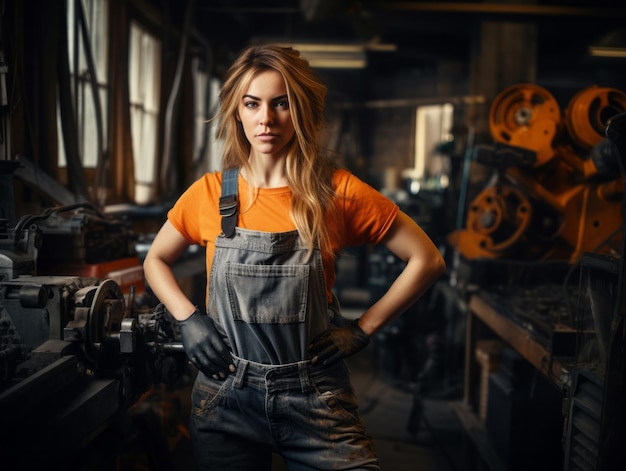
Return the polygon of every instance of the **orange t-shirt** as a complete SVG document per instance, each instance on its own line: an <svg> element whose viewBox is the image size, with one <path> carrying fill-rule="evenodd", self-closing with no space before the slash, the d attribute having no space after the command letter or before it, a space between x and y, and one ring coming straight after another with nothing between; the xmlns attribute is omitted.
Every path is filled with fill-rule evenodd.
<svg viewBox="0 0 626 471"><path fill-rule="evenodd" d="M399 210L395 203L346 170L340 169L333 174L333 185L338 197L337 211L328 215L333 247L338 254L345 247L355 246L369 243L376 244L381 242L394 220ZM220 171L206 174L190 186L180 197L168 214L169 221L190 243L206 246L206 258L207 274L211 269L215 239L221 232L221 218L218 205L221 193L222 175ZM296 230L295 225L290 216L291 197L292 193L290 187L274 188L260 188L252 205L249 205L249 186L240 173L238 180L239 213L237 226L245 229L270 232L282 232ZM332 300L332 288L336 278L334 263L332 257L324 256L323 261L328 301Z"/></svg>

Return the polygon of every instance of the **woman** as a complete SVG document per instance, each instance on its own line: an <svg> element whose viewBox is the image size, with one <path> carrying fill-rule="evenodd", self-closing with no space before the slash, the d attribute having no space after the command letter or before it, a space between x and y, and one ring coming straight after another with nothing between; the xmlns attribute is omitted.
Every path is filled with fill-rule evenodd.
<svg viewBox="0 0 626 471"><path fill-rule="evenodd" d="M439 251L425 233L390 200L324 157L318 146L326 89L296 50L270 45L246 47L228 71L220 96L218 138L224 139L223 172L208 173L189 187L168 214L168 219L157 235L144 262L147 282L160 300L178 321L185 351L199 371L192 393L191 432L199 470L270 470L273 451L281 455L291 470L380 469L372 440L365 431L343 359L365 347L372 335L403 313L446 269ZM383 297L351 323L342 318L333 295L334 261L344 246L382 243L407 264ZM205 244L208 279L207 314L195 307L179 286L170 267L190 244Z"/></svg>

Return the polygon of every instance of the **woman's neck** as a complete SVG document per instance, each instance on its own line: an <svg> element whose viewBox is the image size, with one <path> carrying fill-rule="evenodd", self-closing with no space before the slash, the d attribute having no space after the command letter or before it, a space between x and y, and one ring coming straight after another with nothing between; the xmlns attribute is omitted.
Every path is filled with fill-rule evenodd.
<svg viewBox="0 0 626 471"><path fill-rule="evenodd" d="M251 156L249 160L249 168L245 168L241 169L242 177L252 186L259 188L276 188L288 186L285 168L285 162L283 158L277 159L262 157L253 157Z"/></svg>

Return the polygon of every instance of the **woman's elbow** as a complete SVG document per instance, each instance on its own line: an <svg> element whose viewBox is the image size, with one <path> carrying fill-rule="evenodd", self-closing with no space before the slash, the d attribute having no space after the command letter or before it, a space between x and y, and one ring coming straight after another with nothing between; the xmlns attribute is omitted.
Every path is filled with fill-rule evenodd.
<svg viewBox="0 0 626 471"><path fill-rule="evenodd" d="M148 253L142 263L144 275L147 279L149 278L152 272L152 259L149 253Z"/></svg>
<svg viewBox="0 0 626 471"><path fill-rule="evenodd" d="M148 279L164 265L163 261L158 257L149 251L146 256L143 262L143 269L145 277Z"/></svg>
<svg viewBox="0 0 626 471"><path fill-rule="evenodd" d="M437 250L430 253L426 260L423 260L422 264L423 270L428 273L428 278L434 282L444 274L446 269L446 263L441 253Z"/></svg>
<svg viewBox="0 0 626 471"><path fill-rule="evenodd" d="M437 275L438 277L444 274L446 270L446 263L444 258L440 252L438 250L436 257L436 262L434 262L436 266Z"/></svg>

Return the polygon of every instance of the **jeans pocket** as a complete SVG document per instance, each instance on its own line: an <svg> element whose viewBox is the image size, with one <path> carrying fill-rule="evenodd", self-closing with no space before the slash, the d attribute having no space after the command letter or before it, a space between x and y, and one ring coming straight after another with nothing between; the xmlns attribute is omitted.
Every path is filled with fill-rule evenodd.
<svg viewBox="0 0 626 471"><path fill-rule="evenodd" d="M361 419L358 410L358 402L354 391L350 382L349 376L342 377L328 376L319 380L314 382L314 390L318 400L322 403L325 408L333 414L341 417L349 423L354 424L361 424Z"/></svg>
<svg viewBox="0 0 626 471"><path fill-rule="evenodd" d="M199 372L192 390L191 399L191 404L192 414L198 417L206 416L211 411L221 403L234 379L232 375L227 376L224 380L216 380Z"/></svg>

